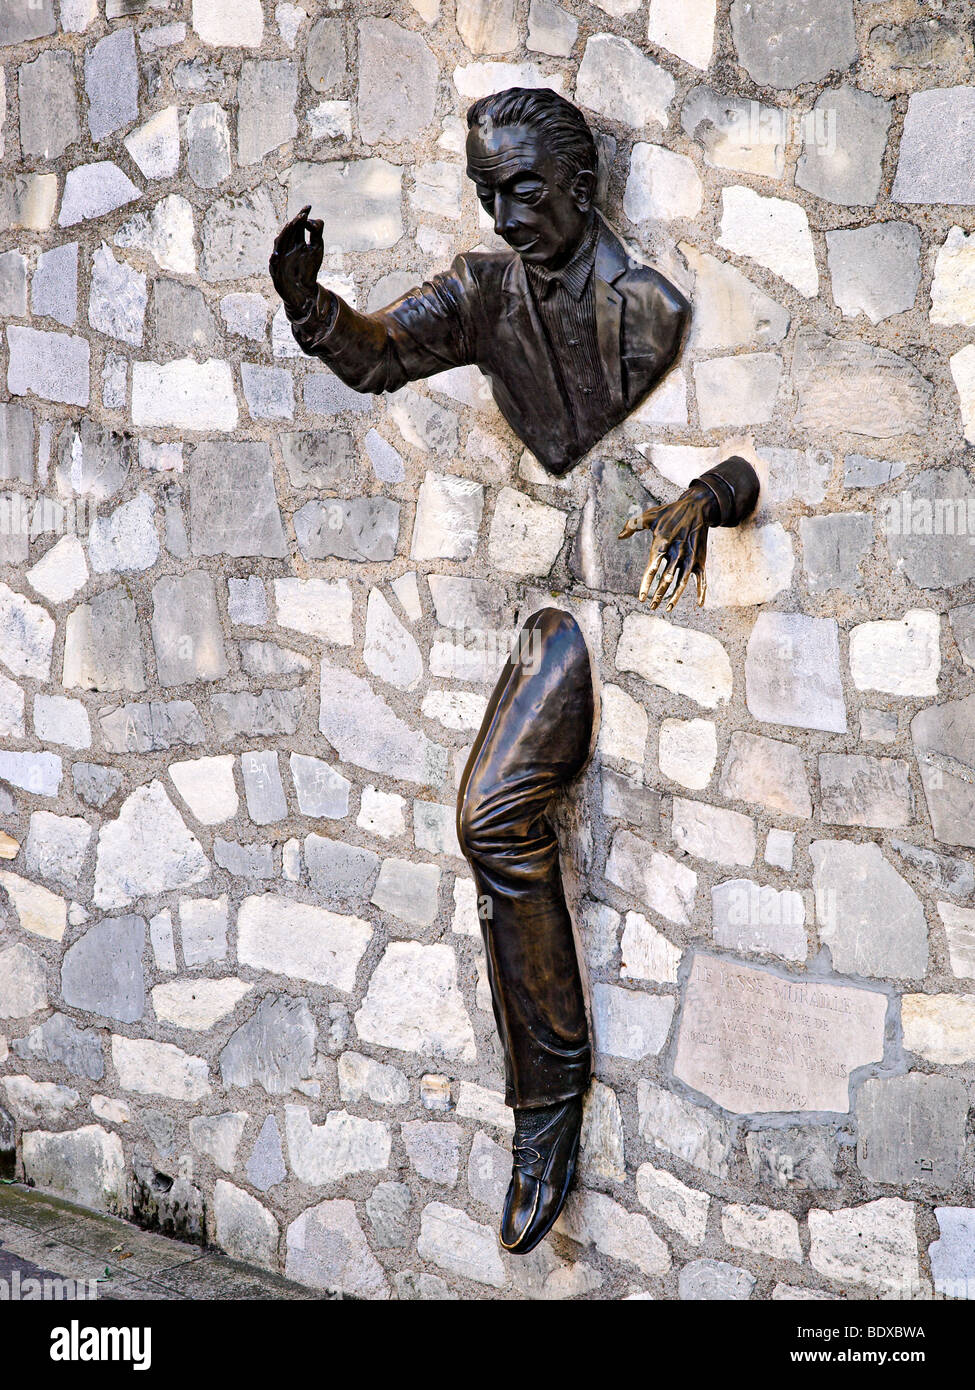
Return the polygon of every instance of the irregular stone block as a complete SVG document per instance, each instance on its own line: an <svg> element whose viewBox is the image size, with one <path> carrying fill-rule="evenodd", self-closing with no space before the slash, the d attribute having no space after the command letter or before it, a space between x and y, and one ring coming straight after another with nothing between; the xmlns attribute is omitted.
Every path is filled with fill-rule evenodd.
<svg viewBox="0 0 975 1390"><path fill-rule="evenodd" d="M477 1055L474 1034L458 985L456 958L452 948L442 944L423 945L416 942L392 942L373 973L363 1004L355 1015L356 1030L361 1040L401 1050L470 1061Z"/></svg>
<svg viewBox="0 0 975 1390"><path fill-rule="evenodd" d="M212 201L203 219L202 233L203 251L200 270L202 278L209 282L243 279L249 276L267 273L268 246L272 245L281 221L267 186L258 188Z"/></svg>
<svg viewBox="0 0 975 1390"><path fill-rule="evenodd" d="M835 1133L827 1129L794 1126L783 1128L755 1130L746 1135L745 1147L749 1163L757 1182L783 1189L833 1189L837 1187L838 1142Z"/></svg>
<svg viewBox="0 0 975 1390"><path fill-rule="evenodd" d="M796 185L836 204L848 206L872 206L877 202L882 180L882 165L892 113L892 103L853 86L843 85L820 95L806 119L802 151L797 165ZM823 140L823 128L831 134Z"/></svg>
<svg viewBox="0 0 975 1390"><path fill-rule="evenodd" d="M271 893L245 898L238 912L238 962L276 974L326 985L347 994L354 988L358 966L373 934L371 926L356 917L340 915Z"/></svg>
<svg viewBox="0 0 975 1390"><path fill-rule="evenodd" d="M421 1230L416 1249L420 1256L459 1277L500 1289L505 1285L505 1272L498 1250L493 1228L475 1223L465 1212L433 1201L425 1206L421 1214Z"/></svg>
<svg viewBox="0 0 975 1390"><path fill-rule="evenodd" d="M344 251L363 251L383 249L395 245L402 235L401 198L402 169L380 158L368 158L342 163L337 162L319 163L296 162L290 172L287 216L291 217L308 202L324 222L323 237L326 244Z"/></svg>
<svg viewBox="0 0 975 1390"><path fill-rule="evenodd" d="M975 847L975 695L922 710L912 719L911 732L935 838L946 844Z"/></svg>
<svg viewBox="0 0 975 1390"><path fill-rule="evenodd" d="M287 1172L284 1162L280 1133L274 1115L268 1115L263 1124L246 1165L246 1175L249 1183L264 1193L278 1184L286 1178Z"/></svg>
<svg viewBox="0 0 975 1390"><path fill-rule="evenodd" d="M877 844L822 840L813 842L809 850L814 866L814 887L821 940L830 948L834 969L842 973L902 978L921 978L926 973L928 957L927 930L923 906L911 887L883 856Z"/></svg>
<svg viewBox="0 0 975 1390"><path fill-rule="evenodd" d="M920 588L929 589L954 587L975 577L975 548L969 544L975 512L975 496L971 479L965 469L958 466L944 469L928 468L921 471L908 490L888 498L885 503L885 532L892 560Z"/></svg>
<svg viewBox="0 0 975 1390"><path fill-rule="evenodd" d="M89 1209L121 1213L127 1209L125 1166L121 1138L98 1125L90 1125L75 1130L58 1133L36 1130L24 1134L22 1141L25 1178L33 1185L54 1192Z"/></svg>
<svg viewBox="0 0 975 1390"><path fill-rule="evenodd" d="M808 1222L811 1240L809 1259L814 1270L840 1283L861 1284L895 1296L915 1296L920 1285L914 1205L899 1198L883 1198L855 1207L827 1211L814 1209L809 1212Z"/></svg>
<svg viewBox="0 0 975 1390"><path fill-rule="evenodd" d="M887 1078L870 1078L861 1085L856 1098L857 1138L857 1165L868 1181L909 1185L916 1182L928 1189L943 1190L953 1186L959 1174L964 1154L968 1096L962 1082L942 1076L913 1072L906 1075Z"/></svg>
<svg viewBox="0 0 975 1390"><path fill-rule="evenodd" d="M891 197L893 201L902 203L968 205L975 203L975 124L975 88L961 85L938 90L914 92L910 95Z"/></svg>
<svg viewBox="0 0 975 1390"><path fill-rule="evenodd" d="M897 827L909 824L912 816L912 802L908 764L900 760L838 754L821 754L819 760L822 821L832 824L885 827Z"/></svg>
<svg viewBox="0 0 975 1390"><path fill-rule="evenodd" d="M235 1031L218 1056L223 1085L245 1087L258 1083L271 1095L286 1094L311 1073L315 1055L316 1030L314 1021L305 1001L282 994L265 998L251 1017Z"/></svg>
<svg viewBox="0 0 975 1390"><path fill-rule="evenodd" d="M422 37L387 19L369 18L361 21L358 27L359 46L358 118L361 137L367 145L382 143L395 144L420 139L433 120L437 89L438 69L435 57ZM458 29L463 16L458 15Z"/></svg>
<svg viewBox="0 0 975 1390"><path fill-rule="evenodd" d="M214 1190L213 1212L216 1244L231 1258L269 1269L276 1269L278 1245L280 1234L278 1223L270 1212L252 1196L223 1179L217 1179Z"/></svg>
<svg viewBox="0 0 975 1390"><path fill-rule="evenodd" d="M389 1298L389 1290L381 1267L369 1249L352 1201L335 1198L303 1211L287 1228L286 1276L310 1287L323 1289L363 1299L378 1300Z"/></svg>
<svg viewBox="0 0 975 1390"><path fill-rule="evenodd" d="M769 723L839 732L846 731L846 716L839 662L838 629L835 621L796 614L762 612L758 617L748 641L745 664L746 702L752 717Z"/></svg>
<svg viewBox="0 0 975 1390"><path fill-rule="evenodd" d="M734 951L767 952L792 961L803 961L807 958L808 948L805 927L805 909L801 894L793 890L778 891L767 885L760 885L744 878L726 881L712 888L713 935L716 944Z"/></svg>
<svg viewBox="0 0 975 1390"><path fill-rule="evenodd" d="M194 554L263 555L280 558L288 553L275 491L271 458L267 444L259 442L202 442L193 449L190 461L190 526Z"/></svg>
<svg viewBox="0 0 975 1390"><path fill-rule="evenodd" d="M818 293L818 271L816 267L813 242L805 210L792 201L771 197L763 197L745 186L729 186L722 190L722 218L718 244L737 254L750 257L793 285L804 297L811 298Z"/></svg>
<svg viewBox="0 0 975 1390"><path fill-rule="evenodd" d="M668 72L653 61L628 40L612 34L602 33L588 39L576 81L576 99L579 105L640 130L653 121L666 128L668 120L668 109L675 93L675 82Z"/></svg>
<svg viewBox="0 0 975 1390"><path fill-rule="evenodd" d="M678 1281L679 1299L686 1301L721 1301L746 1300L750 1297L756 1282L755 1276L748 1271L724 1261L702 1258L690 1262L681 1269Z"/></svg>
<svg viewBox="0 0 975 1390"><path fill-rule="evenodd" d="M140 897L190 885L209 876L210 866L198 841L188 830L160 782L156 780L135 790L123 803L115 820L104 823L100 831L95 872L94 902L97 907L109 909L126 905Z"/></svg>
<svg viewBox="0 0 975 1390"><path fill-rule="evenodd" d="M819 82L831 72L847 70L858 58L852 0L770 0L759 7L741 0L734 0L731 9L732 34L739 62L757 85L787 90L805 83Z"/></svg>
<svg viewBox="0 0 975 1390"><path fill-rule="evenodd" d="M792 370L799 403L794 422L797 427L826 434L849 432L875 438L887 438L905 433L926 434L929 426L933 386L906 358L889 350L858 341L836 339L807 325L798 330Z"/></svg>
<svg viewBox="0 0 975 1390"><path fill-rule="evenodd" d="M295 533L303 556L310 560L333 558L366 562L391 560L395 555L399 533L400 505L391 499L363 497L345 501L338 499L316 500L307 503L294 514Z"/></svg>
<svg viewBox="0 0 975 1390"><path fill-rule="evenodd" d="M912 224L905 222L885 222L870 227L830 231L826 233L828 260L834 301L846 317L855 317L863 312L873 324L913 308L920 280L921 232Z"/></svg>

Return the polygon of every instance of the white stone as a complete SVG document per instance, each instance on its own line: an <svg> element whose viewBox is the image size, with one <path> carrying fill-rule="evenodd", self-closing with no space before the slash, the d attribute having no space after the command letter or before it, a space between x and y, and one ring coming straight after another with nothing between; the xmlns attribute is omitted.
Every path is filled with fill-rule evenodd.
<svg viewBox="0 0 975 1390"><path fill-rule="evenodd" d="M673 838L682 851L722 865L749 865L754 862L756 847L755 825L752 818L741 813L674 796L673 801Z"/></svg>
<svg viewBox="0 0 975 1390"><path fill-rule="evenodd" d="M410 555L413 560L448 559L469 559L476 547L483 504L484 486L469 480L428 471L418 492L415 522Z"/></svg>
<svg viewBox="0 0 975 1390"><path fill-rule="evenodd" d="M131 1108L123 1101L96 1094L91 1097L91 1108L96 1117L112 1124L120 1124L132 1122Z"/></svg>
<svg viewBox="0 0 975 1390"><path fill-rule="evenodd" d="M716 638L693 629L679 627L660 618L638 613L626 616L616 656L617 670L634 671L652 684L659 685L675 694L685 695L706 707L712 708L731 699L733 681L731 664L726 650Z"/></svg>
<svg viewBox="0 0 975 1390"><path fill-rule="evenodd" d="M965 440L975 444L975 344L968 344L949 358L949 364L958 394Z"/></svg>
<svg viewBox="0 0 975 1390"><path fill-rule="evenodd" d="M756 1204L729 1204L722 1209L721 1228L726 1243L735 1248L745 1250L757 1255L802 1263L798 1223L792 1214Z"/></svg>
<svg viewBox="0 0 975 1390"><path fill-rule="evenodd" d="M690 1244L699 1245L704 1240L711 1199L707 1193L687 1186L672 1174L649 1163L642 1163L636 1173L636 1189L638 1200L656 1219L664 1222Z"/></svg>
<svg viewBox="0 0 975 1390"><path fill-rule="evenodd" d="M62 778L62 762L59 756L48 752L36 753L10 751L0 748L0 779L37 795L52 797L56 795Z"/></svg>
<svg viewBox="0 0 975 1390"><path fill-rule="evenodd" d="M322 102L308 110L307 115L310 133L313 139L350 140L352 135L351 103L343 100L331 100Z"/></svg>
<svg viewBox="0 0 975 1390"><path fill-rule="evenodd" d="M33 589L50 602L56 604L69 600L83 588L88 579L88 569L83 545L76 535L64 535L26 572L27 579Z"/></svg>
<svg viewBox="0 0 975 1390"><path fill-rule="evenodd" d="M950 228L943 244L937 253L931 290L930 320L932 324L975 326L975 233L968 234L957 225Z"/></svg>
<svg viewBox="0 0 975 1390"><path fill-rule="evenodd" d="M729 1123L697 1104L644 1080L639 1080L637 1092L640 1134L650 1142L690 1164L720 1179L727 1179L730 1158L735 1146L735 1131Z"/></svg>
<svg viewBox="0 0 975 1390"><path fill-rule="evenodd" d="M765 853L765 863L788 870L793 867L793 860L795 836L794 832L790 832L779 829L770 829L767 837Z"/></svg>
<svg viewBox="0 0 975 1390"><path fill-rule="evenodd" d="M808 299L818 294L818 278L812 238L805 210L798 204L780 198L764 197L743 186L731 186L722 189L723 211L718 244L737 254L750 257L787 281Z"/></svg>
<svg viewBox="0 0 975 1390"><path fill-rule="evenodd" d="M372 588L368 600L363 658L368 669L375 675L397 688L406 690L415 688L423 676L423 662L417 642L400 621L379 589Z"/></svg>
<svg viewBox="0 0 975 1390"><path fill-rule="evenodd" d="M90 1209L120 1212L127 1209L126 1168L121 1139L96 1124L74 1130L55 1133L40 1130L24 1133L22 1143L25 1178L33 1185L57 1192L69 1200Z"/></svg>
<svg viewBox="0 0 975 1390"><path fill-rule="evenodd" d="M450 690L432 690L424 698L420 709L425 717L436 720L446 728L459 731L477 731L480 727L487 703L486 697L473 692Z"/></svg>
<svg viewBox="0 0 975 1390"><path fill-rule="evenodd" d="M416 573L409 571L391 582L391 586L406 615L411 622L419 621L423 615L422 605L420 600Z"/></svg>
<svg viewBox="0 0 975 1390"><path fill-rule="evenodd" d="M713 772L717 756L716 727L712 721L700 719L685 720L663 719L659 726L658 763L662 774L688 789L701 790L707 787Z"/></svg>
<svg viewBox="0 0 975 1390"><path fill-rule="evenodd" d="M829 1211L814 1209L809 1212L808 1222L811 1241L809 1262L819 1273L840 1283L865 1284L882 1292L904 1297L916 1296L920 1287L914 1205L899 1198L883 1198L855 1207Z"/></svg>
<svg viewBox="0 0 975 1390"><path fill-rule="evenodd" d="M80 1095L76 1090L50 1082L38 1082L25 1075L11 1075L3 1078L2 1083L10 1108L22 1124L40 1124L63 1120L68 1112L80 1103Z"/></svg>
<svg viewBox="0 0 975 1390"><path fill-rule="evenodd" d="M11 395L26 395L30 392L42 399L82 406L88 406L90 391L90 346L85 339L69 333L49 332L9 323L6 330L9 353L7 385Z"/></svg>
<svg viewBox="0 0 975 1390"><path fill-rule="evenodd" d="M713 934L716 944L737 952L744 951L769 952L788 960L804 961L809 953L805 927L805 908L802 895L794 890L779 891L768 885L761 885L746 879L732 879L712 887Z"/></svg>
<svg viewBox="0 0 975 1390"><path fill-rule="evenodd" d="M627 218L634 224L649 220L669 221L678 218L696 218L702 208L703 186L692 159L661 146L637 141L633 148L628 176L624 192L623 209Z"/></svg>
<svg viewBox="0 0 975 1390"><path fill-rule="evenodd" d="M596 982L592 987L592 1007L594 1042L598 1054L637 1060L659 1054L667 1039L675 1007L674 997L669 995L653 995L640 990L632 990Z"/></svg>
<svg viewBox="0 0 975 1390"><path fill-rule="evenodd" d="M165 426L208 431L230 431L236 429L239 413L234 388L233 373L229 362L211 358L201 363L190 357L161 364L145 361L134 362L132 372L132 419L134 424L149 427Z"/></svg>
<svg viewBox="0 0 975 1390"><path fill-rule="evenodd" d="M8 870L0 870L0 883L6 892L17 915L18 923L23 930L53 941L62 941L67 921L67 909L65 900L42 886L21 877Z"/></svg>
<svg viewBox="0 0 975 1390"><path fill-rule="evenodd" d="M572 1192L555 1228L559 1232L582 1244L592 1244L609 1258L633 1265L649 1277L665 1276L671 1266L670 1253L665 1242L656 1235L645 1216L628 1212L618 1203L599 1192L577 1190Z"/></svg>
<svg viewBox="0 0 975 1390"><path fill-rule="evenodd" d="M476 1056L475 1038L457 981L457 963L453 948L443 944L424 945L417 942L391 942L373 973L363 1004L355 1015L356 1030L362 1040L405 1051L418 1052L431 1057L456 1058L472 1062Z"/></svg>
<svg viewBox="0 0 975 1390"><path fill-rule="evenodd" d="M790 320L789 312L755 285L735 267L699 250L688 242L681 242L678 246L695 275L694 312L687 347L701 351L721 351L746 346L770 347L781 341L788 331ZM713 542L718 532L712 532L708 542Z"/></svg>
<svg viewBox="0 0 975 1390"><path fill-rule="evenodd" d="M324 1202L301 1213L287 1229L286 1276L308 1286L350 1295L358 1299L381 1300L389 1298L389 1290L381 1267L370 1251L357 1217L354 1203L344 1198Z"/></svg>
<svg viewBox="0 0 975 1390"><path fill-rule="evenodd" d="M677 925L689 925L697 887L697 874L686 865L658 852L644 840L627 830L619 830L614 837L605 870L605 878Z"/></svg>
<svg viewBox="0 0 975 1390"><path fill-rule="evenodd" d="M694 370L700 422L703 430L735 426L769 423L774 413L783 360L774 353L753 353L695 363Z"/></svg>
<svg viewBox="0 0 975 1390"><path fill-rule="evenodd" d="M276 619L279 624L338 645L351 645L354 637L352 619L354 600L348 579L331 580L315 577L305 579L293 578L274 579Z"/></svg>
<svg viewBox="0 0 975 1390"><path fill-rule="evenodd" d="M83 220L98 218L142 196L141 191L113 161L107 160L73 167L66 175L59 219L59 226L72 226Z"/></svg>
<svg viewBox="0 0 975 1390"><path fill-rule="evenodd" d="M22 738L25 733L25 693L13 680L0 673L0 735Z"/></svg>
<svg viewBox="0 0 975 1390"><path fill-rule="evenodd" d="M192 24L203 43L217 47L259 47L263 37L263 14L261 0L192 0Z"/></svg>
<svg viewBox="0 0 975 1390"><path fill-rule="evenodd" d="M644 707L617 685L605 685L601 692L601 706L598 748L602 756L633 763L642 769L649 726L648 716Z"/></svg>
<svg viewBox="0 0 975 1390"><path fill-rule="evenodd" d="M356 823L361 829L383 838L392 838L405 833L405 816L406 802L404 798L394 793L381 792L373 786L366 786L363 790L359 814Z"/></svg>
<svg viewBox="0 0 975 1390"><path fill-rule="evenodd" d="M172 194L160 200L149 213L139 213L123 224L115 234L114 241L117 246L143 251L151 255L160 268L179 274L196 274L197 264L194 237L193 209L190 203L180 195Z"/></svg>
<svg viewBox="0 0 975 1390"><path fill-rule="evenodd" d="M638 912L627 912L620 946L621 956L620 978L625 979L642 979L665 983L675 983L682 952Z"/></svg>
<svg viewBox="0 0 975 1390"><path fill-rule="evenodd" d="M953 974L957 977L975 978L975 910L961 907L951 903L939 901L936 906L946 933L949 958Z"/></svg>
<svg viewBox="0 0 975 1390"><path fill-rule="evenodd" d="M795 563L793 536L778 521L764 525L713 529L709 534L708 559L708 584L705 609L752 606L766 603L791 586Z"/></svg>
<svg viewBox="0 0 975 1390"><path fill-rule="evenodd" d="M958 1065L975 1060L975 994L905 994L900 1001L904 1049L937 1064Z"/></svg>
<svg viewBox="0 0 975 1390"><path fill-rule="evenodd" d="M420 1256L457 1276L500 1289L505 1285L505 1274L493 1227L477 1224L463 1211L438 1202L426 1204L421 1214L421 1230L416 1249Z"/></svg>
<svg viewBox="0 0 975 1390"><path fill-rule="evenodd" d="M937 696L940 665L940 613L925 609L907 610L902 620L868 622L855 626L850 633L850 668L853 681L858 689L883 692L902 697Z"/></svg>
<svg viewBox="0 0 975 1390"><path fill-rule="evenodd" d="M395 1068L354 1052L345 1052L339 1058L337 1067L340 1097L345 1101L355 1102L369 1099L378 1104L393 1105L406 1105L410 1098L410 1085L404 1073Z"/></svg>
<svg viewBox="0 0 975 1390"><path fill-rule="evenodd" d="M248 1112L226 1112L222 1114L197 1116L190 1119L188 1124L190 1142L193 1148L211 1158L222 1171L232 1172L235 1166L238 1147L249 1117Z"/></svg>
<svg viewBox="0 0 975 1390"><path fill-rule="evenodd" d="M220 979L197 978L190 980L168 982L155 986L151 992L154 1010L159 1021L190 1030L205 1030L232 1013L237 1004L254 986L232 977Z"/></svg>
<svg viewBox="0 0 975 1390"><path fill-rule="evenodd" d="M89 528L88 554L92 570L96 573L128 571L141 571L151 568L158 558L160 547L155 525L154 501L149 493L140 491L134 498L124 503L109 514L94 517Z"/></svg>
<svg viewBox="0 0 975 1390"><path fill-rule="evenodd" d="M564 87L564 80L561 74L551 75L544 74L533 62L527 62L518 64L488 61L459 65L453 69L453 82L460 96L472 102L490 94L515 86L531 88L549 87L562 95Z"/></svg>
<svg viewBox="0 0 975 1390"><path fill-rule="evenodd" d="M60 19L61 27L64 32L84 32L97 16L98 10L97 0L60 0Z"/></svg>
<svg viewBox="0 0 975 1390"><path fill-rule="evenodd" d="M46 974L43 959L25 945L18 943L0 951L0 1018L25 1018L48 1006L46 987Z"/></svg>
<svg viewBox="0 0 975 1390"><path fill-rule="evenodd" d="M389 1131L385 1124L351 1115L346 1110L329 1112L323 1125L313 1125L307 1107L285 1105L285 1125L290 1165L297 1179L314 1187L339 1182L354 1173L383 1170L388 1167L391 1147Z"/></svg>
<svg viewBox="0 0 975 1390"><path fill-rule="evenodd" d="M613 1089L594 1079L586 1095L580 1140L579 1171L583 1181L607 1179L613 1182L623 1182L626 1176L623 1124L619 1102Z"/></svg>
<svg viewBox="0 0 975 1390"><path fill-rule="evenodd" d="M107 909L125 906L141 897L199 882L209 876L210 866L198 841L188 830L160 781L155 780L131 793L121 805L117 819L102 824L98 843L93 901L97 907Z"/></svg>
<svg viewBox="0 0 975 1390"><path fill-rule="evenodd" d="M274 1217L256 1198L223 1179L218 1179L214 1187L213 1210L216 1243L230 1258L273 1270L277 1270L277 1255L280 1230Z"/></svg>
<svg viewBox="0 0 975 1390"><path fill-rule="evenodd" d="M236 815L239 804L233 773L234 755L227 754L171 763L168 768L170 778L192 814L202 825L220 824Z"/></svg>
<svg viewBox="0 0 975 1390"><path fill-rule="evenodd" d="M714 43L716 0L651 0L647 36L650 43L665 48L696 68L706 71L710 64Z"/></svg>
<svg viewBox="0 0 975 1390"><path fill-rule="evenodd" d="M339 914L291 900L272 892L245 898L238 912L238 960L240 964L348 992L354 989L357 969L372 936L372 927L357 917Z"/></svg>
<svg viewBox="0 0 975 1390"><path fill-rule="evenodd" d="M665 69L659 66L627 39L609 34L595 34L587 42L576 83L576 100L579 105L641 130L653 121L666 128L668 120L668 108L675 92L675 81Z"/></svg>
<svg viewBox="0 0 975 1390"><path fill-rule="evenodd" d="M133 1039L113 1034L111 1043L112 1059L121 1089L141 1094L167 1096L173 1099L193 1103L211 1093L208 1077L208 1065L204 1058L188 1054L174 1045L145 1039Z"/></svg>
<svg viewBox="0 0 975 1390"><path fill-rule="evenodd" d="M174 105L165 108L124 139L125 147L145 178L162 179L174 177L178 171L180 151L178 108Z"/></svg>

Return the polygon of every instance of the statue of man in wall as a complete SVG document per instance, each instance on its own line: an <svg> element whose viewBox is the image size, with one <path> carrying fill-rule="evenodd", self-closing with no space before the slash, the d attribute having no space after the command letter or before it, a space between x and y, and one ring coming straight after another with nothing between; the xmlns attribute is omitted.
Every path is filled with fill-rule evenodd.
<svg viewBox="0 0 975 1390"><path fill-rule="evenodd" d="M357 391L383 392L460 365L475 364L486 374L501 414L546 470L563 475L648 395L680 354L690 316L689 300L657 270L634 259L594 208L597 172L594 138L580 110L551 90L514 88L480 99L468 110L467 171L507 250L463 254L445 271L378 312L361 314L316 281L324 253L322 225L305 207L278 233L268 267L299 344ZM482 921L493 1006L505 1057L506 1101L516 1111L512 1177L502 1216L500 1242L512 1252L531 1251L551 1228L565 1200L574 1170L592 1056L581 979L561 878L557 838L545 812L550 802L583 769L593 743L595 700L591 658L578 625L568 613L548 607L533 615L498 680L462 778L458 801L458 834L482 900L491 904ZM619 538L650 529L653 539L639 597L672 609L693 575L703 605L708 528L738 524L755 507L759 482L749 463L733 457L696 479L679 499L629 520Z"/></svg>

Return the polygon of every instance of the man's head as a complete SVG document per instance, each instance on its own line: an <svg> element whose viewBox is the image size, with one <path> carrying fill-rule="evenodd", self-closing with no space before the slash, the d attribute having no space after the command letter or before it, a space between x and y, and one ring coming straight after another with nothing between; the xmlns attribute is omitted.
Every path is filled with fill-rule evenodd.
<svg viewBox="0 0 975 1390"><path fill-rule="evenodd" d="M480 202L494 219L495 232L528 262L557 270L569 260L590 223L596 183L596 150L592 134L582 114L569 102L549 89L514 88L480 99L468 109L467 173L475 184Z"/></svg>

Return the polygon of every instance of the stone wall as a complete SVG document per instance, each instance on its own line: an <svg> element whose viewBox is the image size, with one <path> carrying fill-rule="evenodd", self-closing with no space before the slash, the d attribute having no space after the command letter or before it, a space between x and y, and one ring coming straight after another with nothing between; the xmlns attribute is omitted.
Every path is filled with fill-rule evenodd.
<svg viewBox="0 0 975 1390"><path fill-rule="evenodd" d="M411 0L301 0L5 0L0 15L3 141L0 655L0 1028L0 1135L10 1171L81 1201L202 1240L316 1286L376 1298L829 1298L964 1295L975 1273L970 1104L975 1058L975 503L967 443L975 443L975 95L970 14L964 4L854 0ZM385 398L357 397L295 347L266 273L273 233L306 200L325 221L324 280L360 306L378 306L492 233L463 174L464 111L473 97L509 85L544 82L575 98L599 132L605 209L621 233L692 295L697 315L684 359L649 402L564 480L555 481L518 447L475 370L456 370ZM514 628L543 602L577 613L602 670L598 753L559 817L589 980L597 1050L578 1187L556 1232L529 1258L507 1258L495 1241L510 1135L471 882L452 828L457 776ZM647 539L614 540L623 519L736 450L755 460L764 484L759 514L738 532L712 533L708 606L651 614L636 599Z"/></svg>

